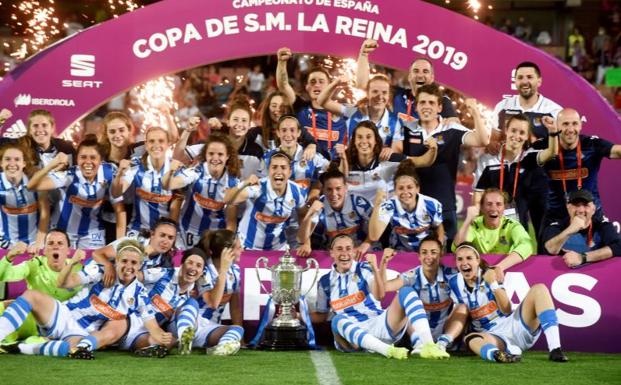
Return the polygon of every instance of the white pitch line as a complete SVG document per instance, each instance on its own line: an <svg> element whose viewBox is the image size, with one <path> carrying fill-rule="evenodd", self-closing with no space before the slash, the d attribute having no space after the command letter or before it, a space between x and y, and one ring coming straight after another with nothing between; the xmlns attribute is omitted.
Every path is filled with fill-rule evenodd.
<svg viewBox="0 0 621 385"><path fill-rule="evenodd" d="M341 383L336 370L331 359L329 352L323 351L319 351L311 350L310 353L312 361L314 365L317 378L320 385L341 385Z"/></svg>

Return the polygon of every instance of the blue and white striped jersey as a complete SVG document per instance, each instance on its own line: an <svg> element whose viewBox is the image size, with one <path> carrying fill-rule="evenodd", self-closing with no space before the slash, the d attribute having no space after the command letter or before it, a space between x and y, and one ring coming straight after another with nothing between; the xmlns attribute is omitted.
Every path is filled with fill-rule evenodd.
<svg viewBox="0 0 621 385"><path fill-rule="evenodd" d="M263 177L257 185L247 188L249 201L244 212L238 228L238 234L242 245L245 249L264 250L284 250L286 243L285 229L292 223L292 215L295 210L300 209L304 206L305 199L299 186L293 181L287 181L287 189L283 196L277 195L272 188L269 179Z"/></svg>
<svg viewBox="0 0 621 385"><path fill-rule="evenodd" d="M38 227L38 194L27 189L28 178L24 175L22 179L16 187L7 178L4 172L0 172L0 235L3 245L7 247L11 247L16 243L20 241L30 244L35 243Z"/></svg>
<svg viewBox="0 0 621 385"><path fill-rule="evenodd" d="M67 172L51 172L49 177L60 191L60 198L57 208L54 212L52 219L53 226L66 231L70 235L84 236L95 230L100 230L104 229L101 219L103 202L107 199L113 204L122 202L122 197L113 198L110 192L110 185L116 174L117 167L110 163L102 163L93 182L88 182L84 177L78 166L71 166Z"/></svg>
<svg viewBox="0 0 621 385"><path fill-rule="evenodd" d="M231 176L225 171L223 175L218 179L213 178L208 171L208 166L206 162L191 168L183 168L176 173L176 176L184 178L184 184L191 185L185 200L180 223L184 231L198 237L206 230L213 230L226 228L224 195L226 190L236 186L240 183L239 179Z"/></svg>
<svg viewBox="0 0 621 385"><path fill-rule="evenodd" d="M235 263L232 264L227 272L224 293L219 305L217 308L210 308L205 302L202 296L204 292L212 289L215 284L218 277L217 270L214 265L210 263L207 267L205 274L209 276L212 283L212 287L204 286L199 290L200 295L198 301L200 309L200 314L205 318L215 323L221 323L222 315L233 294L240 292L241 282L241 273L239 265Z"/></svg>
<svg viewBox="0 0 621 385"><path fill-rule="evenodd" d="M403 140L403 136L401 122L397 114L391 111L386 108L382 116L379 120L373 122L378 129L379 134L382 139L384 147L391 147L395 142ZM348 117L347 124L349 136L351 139L355 127L362 121L371 120L368 114L364 114L356 107L347 107L343 106L342 112L343 116Z"/></svg>
<svg viewBox="0 0 621 385"><path fill-rule="evenodd" d="M126 287L117 280L112 287L105 288L102 281L103 273L103 266L95 264L88 264L79 274L81 282L84 286L82 290L65 303L72 315L84 329L90 332L97 331L107 320L123 320L133 313L137 313L145 322L155 316L150 304L145 287L136 278Z"/></svg>
<svg viewBox="0 0 621 385"><path fill-rule="evenodd" d="M389 160L380 162L379 157L375 159L368 166L363 167L356 162L350 165L350 169L346 179L349 192L362 196L372 203L378 190L382 190L390 193L394 191L394 186L393 179L400 162L407 158L402 154L395 154L391 155Z"/></svg>
<svg viewBox="0 0 621 385"><path fill-rule="evenodd" d="M417 203L415 209L411 212L407 212L402 206L398 198L394 197L384 201L380 206L379 216L379 220L384 223L392 225L392 231L390 237L390 243L391 247L401 250L416 251L421 240L430 234L431 227L436 227L442 224L442 205L435 199L419 193L417 196Z"/></svg>
<svg viewBox="0 0 621 385"><path fill-rule="evenodd" d="M330 272L322 276L317 285L317 289L316 312L325 313L332 311L336 314L343 314L356 320L361 322L373 317L380 315L384 312L379 301L375 298L371 292L371 283L374 278L372 270L367 262L353 262L349 271L342 274L336 271L334 265Z"/></svg>
<svg viewBox="0 0 621 385"><path fill-rule="evenodd" d="M140 158L132 158L132 167L126 171L123 177L123 181L135 187L134 213L132 219L129 229L133 230L148 229L152 228L157 220L162 216L169 216L169 204L173 196L172 192L163 188L162 183L162 178L170 169L170 159L167 155L164 165L161 170L158 171L153 168L150 155L147 158L147 166L145 167Z"/></svg>
<svg viewBox="0 0 621 385"><path fill-rule="evenodd" d="M451 312L453 306L453 302L450 295L450 288L448 284L449 278L457 272L456 269L440 265L434 283L430 283L426 277L421 266L415 268L401 274L401 278L404 282L404 286L410 286L416 291L424 306L429 320L430 327L433 329L439 325L443 325Z"/></svg>
<svg viewBox="0 0 621 385"><path fill-rule="evenodd" d="M317 153L313 159L309 161L304 161L303 156L304 149L299 143L291 163L291 174L290 179L296 183L302 190L305 197L307 196L313 184L319 180L319 175L326 170L330 162L319 153ZM269 168L269 161L272 154L279 149L266 152L264 158L265 166L265 173Z"/></svg>
<svg viewBox="0 0 621 385"><path fill-rule="evenodd" d="M343 207L337 211L331 207L324 195L320 199L324 205L323 209L316 215L311 220L313 224L317 224L314 231L317 234L322 236L326 242L330 239L341 234L347 234L354 237L356 245L362 242L366 239L368 231L368 222L371 216L373 207L371 203L364 197L348 193L344 200Z"/></svg>
<svg viewBox="0 0 621 385"><path fill-rule="evenodd" d="M172 320L176 309L185 303L190 297L191 292L194 288L194 284L191 284L187 290L182 293L179 284L179 276L181 268L152 268L143 270L144 278L144 284L148 292L148 296L157 321L161 325L166 323Z"/></svg>
<svg viewBox="0 0 621 385"><path fill-rule="evenodd" d="M491 330L496 326L497 322L506 317L500 310L496 302L495 297L489 285L481 278L481 270L479 270L477 281L471 292L467 287L462 274L457 274L449 279L449 284L451 292L451 298L455 304L465 304L468 308L470 315L471 327L478 332Z"/></svg>

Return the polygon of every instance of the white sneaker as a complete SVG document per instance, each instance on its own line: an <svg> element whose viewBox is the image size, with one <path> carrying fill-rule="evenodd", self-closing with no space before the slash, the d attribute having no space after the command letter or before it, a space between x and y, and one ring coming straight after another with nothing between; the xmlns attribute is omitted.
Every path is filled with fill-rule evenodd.
<svg viewBox="0 0 621 385"><path fill-rule="evenodd" d="M210 355L221 356L235 355L240 349L241 345L239 341L228 341L207 349L206 354Z"/></svg>

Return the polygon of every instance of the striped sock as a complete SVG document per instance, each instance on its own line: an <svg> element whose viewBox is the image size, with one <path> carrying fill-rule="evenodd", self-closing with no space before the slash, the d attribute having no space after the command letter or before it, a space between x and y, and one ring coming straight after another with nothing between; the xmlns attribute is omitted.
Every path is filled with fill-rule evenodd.
<svg viewBox="0 0 621 385"><path fill-rule="evenodd" d="M229 327L227 331L222 335L218 342L218 345L229 342L234 341L240 341L243 337L244 333L244 329L242 327L235 325Z"/></svg>
<svg viewBox="0 0 621 385"><path fill-rule="evenodd" d="M19 344L19 349L22 354L31 355L41 355L48 356L67 357L70 347L69 343L65 341L52 340L44 343L23 343Z"/></svg>
<svg viewBox="0 0 621 385"><path fill-rule="evenodd" d="M89 351L93 351L96 350L98 345L97 340L95 337L89 335L80 340L79 343L75 346L79 347L83 347L89 350Z"/></svg>
<svg viewBox="0 0 621 385"><path fill-rule="evenodd" d="M31 303L27 302L21 295L10 305L6 309L0 317L0 341L4 340L7 336L15 331L21 326L32 309Z"/></svg>
<svg viewBox="0 0 621 385"><path fill-rule="evenodd" d="M560 340L559 326L558 320L555 309L549 309L544 311L537 315L541 325L541 327L545 335L549 350L550 351L561 347Z"/></svg>
<svg viewBox="0 0 621 385"><path fill-rule="evenodd" d="M400 304L404 310L408 319L415 330L423 345L429 343L433 343L433 339L424 307L416 292L410 287L402 287L398 292L398 299Z"/></svg>
<svg viewBox="0 0 621 385"><path fill-rule="evenodd" d="M494 356L494 352L499 350L495 345L491 344L486 344L482 346L480 351L480 355L483 360L491 361L495 361Z"/></svg>
<svg viewBox="0 0 621 385"><path fill-rule="evenodd" d="M190 327L195 327L197 320L199 310L197 301L193 298L189 298L181 307L176 320L177 334L180 338L185 330Z"/></svg>
<svg viewBox="0 0 621 385"><path fill-rule="evenodd" d="M386 344L357 326L348 318L342 315L338 315L333 318L331 325L333 333L338 334L351 344L383 355L388 357L388 352L390 345Z"/></svg>
<svg viewBox="0 0 621 385"><path fill-rule="evenodd" d="M453 337L449 335L445 334L442 334L438 339L438 344L443 346L446 347L452 343L453 341Z"/></svg>

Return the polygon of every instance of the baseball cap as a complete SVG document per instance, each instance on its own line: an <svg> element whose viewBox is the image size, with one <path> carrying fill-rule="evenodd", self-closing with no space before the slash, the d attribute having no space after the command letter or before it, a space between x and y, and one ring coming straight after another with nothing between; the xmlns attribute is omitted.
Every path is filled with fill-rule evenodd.
<svg viewBox="0 0 621 385"><path fill-rule="evenodd" d="M591 192L587 190L579 190L569 193L568 198L568 203L573 204L579 203L581 202L588 203L593 202L594 198Z"/></svg>

